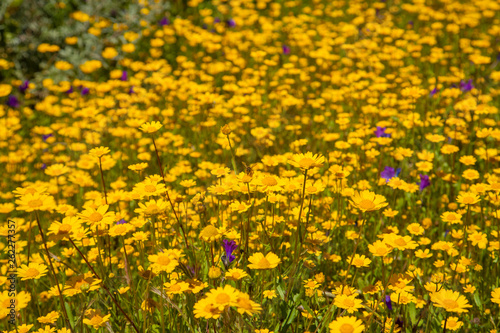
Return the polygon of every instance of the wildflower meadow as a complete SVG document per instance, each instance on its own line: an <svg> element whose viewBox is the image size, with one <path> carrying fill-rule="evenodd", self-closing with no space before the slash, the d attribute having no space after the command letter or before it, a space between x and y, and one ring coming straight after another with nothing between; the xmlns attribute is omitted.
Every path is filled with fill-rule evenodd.
<svg viewBox="0 0 500 333"><path fill-rule="evenodd" d="M500 2L493 0L104 0L2 0L0 4L0 314L0 332L13 333L119 333L234 332L243 333L477 332L498 333L500 326Z"/></svg>

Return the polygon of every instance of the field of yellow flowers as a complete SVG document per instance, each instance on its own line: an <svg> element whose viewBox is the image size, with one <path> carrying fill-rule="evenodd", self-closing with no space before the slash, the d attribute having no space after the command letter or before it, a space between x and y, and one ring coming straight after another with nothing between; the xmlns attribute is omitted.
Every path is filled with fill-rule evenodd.
<svg viewBox="0 0 500 333"><path fill-rule="evenodd" d="M493 0L460 1L456 0L226 0L200 1L133 0L124 15L94 11L60 0L52 9L80 32L58 40L31 45L42 63L39 76L22 70L11 57L0 57L0 236L0 331L10 333L157 332L348 333L371 332L498 332L500 328L500 116L500 3Z"/></svg>

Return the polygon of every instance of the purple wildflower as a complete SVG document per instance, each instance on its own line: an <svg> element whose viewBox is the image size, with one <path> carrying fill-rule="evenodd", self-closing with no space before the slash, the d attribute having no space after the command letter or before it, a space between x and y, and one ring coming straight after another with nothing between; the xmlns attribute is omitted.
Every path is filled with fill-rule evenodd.
<svg viewBox="0 0 500 333"><path fill-rule="evenodd" d="M286 46L288 45L284 45L283 44L282 49L284 55L289 55L291 51L290 47Z"/></svg>
<svg viewBox="0 0 500 333"><path fill-rule="evenodd" d="M227 22L228 27L232 28L236 26L236 21L235 23L234 19L229 19Z"/></svg>
<svg viewBox="0 0 500 333"><path fill-rule="evenodd" d="M431 96L429 97L432 97L440 91L436 88L438 87L435 88L431 91L429 95Z"/></svg>
<svg viewBox="0 0 500 333"><path fill-rule="evenodd" d="M159 25L161 26L165 26L170 24L170 22L168 18L164 17L159 21Z"/></svg>
<svg viewBox="0 0 500 333"><path fill-rule="evenodd" d="M49 138L54 136L53 133L49 133L51 134L43 135L42 138L44 142Z"/></svg>
<svg viewBox="0 0 500 333"><path fill-rule="evenodd" d="M391 295L386 295L385 298L385 303L387 307L390 310L388 311L392 311L392 302L390 296Z"/></svg>
<svg viewBox="0 0 500 333"><path fill-rule="evenodd" d="M470 79L466 82L462 80L460 83L460 90L463 92L467 92L473 89L474 89L473 83L472 79Z"/></svg>
<svg viewBox="0 0 500 333"><path fill-rule="evenodd" d="M90 91L90 89L86 87L83 87L81 93L82 96L88 95Z"/></svg>
<svg viewBox="0 0 500 333"><path fill-rule="evenodd" d="M42 170L44 170L48 167L47 166L44 162L41 167Z"/></svg>
<svg viewBox="0 0 500 333"><path fill-rule="evenodd" d="M431 183L428 175L425 175L419 174L420 178L419 188L421 192L422 190L431 185Z"/></svg>
<svg viewBox="0 0 500 333"><path fill-rule="evenodd" d="M379 138L379 137L390 138L391 136L391 134L385 133L386 129L385 127L381 127L377 126L377 128L375 132L374 131L375 136Z"/></svg>
<svg viewBox="0 0 500 333"><path fill-rule="evenodd" d="M130 95L135 93L134 88L134 86L131 86L128 93L130 94Z"/></svg>
<svg viewBox="0 0 500 333"><path fill-rule="evenodd" d="M13 95L9 95L6 103L9 107L16 108L20 106L20 105L19 101L17 97Z"/></svg>
<svg viewBox="0 0 500 333"><path fill-rule="evenodd" d="M382 179L383 178L387 180L385 181L388 182L391 178L396 177L398 176L401 170L401 168L394 169L394 168L387 166L386 166L380 175Z"/></svg>
<svg viewBox="0 0 500 333"><path fill-rule="evenodd" d="M127 71L124 71L122 72L121 81L127 81L128 79L128 75Z"/></svg>
<svg viewBox="0 0 500 333"><path fill-rule="evenodd" d="M19 87L20 92L24 94L29 87L29 81L27 80L23 82Z"/></svg>
<svg viewBox="0 0 500 333"><path fill-rule="evenodd" d="M238 246L234 240L223 240L223 247L225 251L225 259L224 264L225 262L226 266L230 263L235 260L236 257L232 254L233 252Z"/></svg>
<svg viewBox="0 0 500 333"><path fill-rule="evenodd" d="M123 219L121 219L117 222L115 223L118 225L125 224L128 222L126 220L122 218Z"/></svg>
<svg viewBox="0 0 500 333"><path fill-rule="evenodd" d="M66 94L70 94L74 92L73 86L71 86L69 90L66 91Z"/></svg>

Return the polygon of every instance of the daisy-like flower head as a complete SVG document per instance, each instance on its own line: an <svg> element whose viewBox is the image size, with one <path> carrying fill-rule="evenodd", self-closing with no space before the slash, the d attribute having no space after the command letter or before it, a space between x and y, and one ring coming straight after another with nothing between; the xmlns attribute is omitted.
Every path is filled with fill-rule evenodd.
<svg viewBox="0 0 500 333"><path fill-rule="evenodd" d="M343 294L335 297L335 303L334 301L335 306L340 307L338 308L344 309L349 313L353 313L357 311L358 309L364 307L362 306L362 302L361 300L356 298L356 295L347 295Z"/></svg>
<svg viewBox="0 0 500 333"><path fill-rule="evenodd" d="M194 305L194 313L196 318L214 319L218 319L220 316L223 310L222 311L213 303L211 299L205 298L200 300Z"/></svg>
<svg viewBox="0 0 500 333"><path fill-rule="evenodd" d="M384 196L376 194L368 190L366 190L359 192L355 191L350 200L351 205L360 210L364 212L368 212L378 210L388 205Z"/></svg>
<svg viewBox="0 0 500 333"><path fill-rule="evenodd" d="M264 254L259 252L254 254L247 260L252 264L247 265L249 268L254 269L271 269L277 267L277 266L281 261L281 259L275 254L271 252L264 256Z"/></svg>
<svg viewBox="0 0 500 333"><path fill-rule="evenodd" d="M344 333L348 332L353 333L361 333L365 329L365 325L363 325L362 321L353 316L342 316L344 317L339 317L329 325L330 333Z"/></svg>
<svg viewBox="0 0 500 333"><path fill-rule="evenodd" d="M83 323L87 325L91 326L95 329L99 329L99 328L104 326L111 316L111 314L105 315L104 316L97 310L96 310L91 309L86 311L85 316L86 314L86 318L83 319Z"/></svg>
<svg viewBox="0 0 500 333"><path fill-rule="evenodd" d="M431 300L436 307L443 308L448 312L464 313L468 312L467 308L473 307L468 303L468 300L458 292L453 291L442 288L440 291L431 294Z"/></svg>
<svg viewBox="0 0 500 333"><path fill-rule="evenodd" d="M49 195L36 193L29 193L22 196L14 202L17 204L16 210L20 210L28 212L39 211L48 211L54 209L56 206L55 201L53 197Z"/></svg>
<svg viewBox="0 0 500 333"><path fill-rule="evenodd" d="M45 170L45 174L49 175L50 176L56 177L60 176L69 172L70 170L68 167L63 164L54 164L50 166L48 166Z"/></svg>
<svg viewBox="0 0 500 333"><path fill-rule="evenodd" d="M462 205L473 205L477 203L481 200L479 196L476 194L468 192L463 192L465 193L460 193L458 197L457 198L457 202Z"/></svg>
<svg viewBox="0 0 500 333"><path fill-rule="evenodd" d="M46 275L47 273L47 266L43 264L40 264L31 262L29 265L22 265L17 269L17 273L20 278L21 276L21 280L24 281L25 280L38 279Z"/></svg>
<svg viewBox="0 0 500 333"><path fill-rule="evenodd" d="M252 315L260 312L262 309L261 305L260 305L256 303L251 300L249 295L245 293L239 292L237 299L237 305L236 303L237 311L241 314L245 314Z"/></svg>
<svg viewBox="0 0 500 333"><path fill-rule="evenodd" d="M148 122L143 124L140 126L140 130L146 133L153 133L157 131L163 126L160 122L156 121L151 121L153 122Z"/></svg>
<svg viewBox="0 0 500 333"><path fill-rule="evenodd" d="M100 158L105 155L110 153L110 149L108 147L100 146L102 147L97 147L92 149L89 151L89 155L94 156L92 157Z"/></svg>
<svg viewBox="0 0 500 333"><path fill-rule="evenodd" d="M55 323L60 316L58 312L54 311L53 311L44 316L39 317L38 316L37 321L44 324L51 324Z"/></svg>
<svg viewBox="0 0 500 333"><path fill-rule="evenodd" d="M299 168L304 171L314 168L323 166L325 159L324 155L318 154L313 154L312 152L308 152L305 154L294 154L290 160L287 162L293 166L294 166Z"/></svg>
<svg viewBox="0 0 500 333"><path fill-rule="evenodd" d="M213 225L208 225L201 231L200 236L201 239L208 242L212 242L222 237L223 233Z"/></svg>
<svg viewBox="0 0 500 333"><path fill-rule="evenodd" d="M227 307L232 306L236 306L238 301L238 297L240 292L228 284L223 287L218 287L217 289L213 289L207 293L207 299L210 300L213 306L217 307L219 311L223 311Z"/></svg>
<svg viewBox="0 0 500 333"><path fill-rule="evenodd" d="M241 269L235 268L231 268L225 273L225 277L228 279L235 281L240 280L248 275L246 272Z"/></svg>

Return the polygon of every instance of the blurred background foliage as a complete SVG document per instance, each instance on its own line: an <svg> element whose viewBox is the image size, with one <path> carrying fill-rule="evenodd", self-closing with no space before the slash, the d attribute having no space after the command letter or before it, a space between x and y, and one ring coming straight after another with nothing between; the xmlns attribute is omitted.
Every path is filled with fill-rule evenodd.
<svg viewBox="0 0 500 333"><path fill-rule="evenodd" d="M50 78L57 82L77 77L85 78L84 74L77 71L61 71L54 67L55 61L60 60L66 61L76 66L92 59L102 60L101 54L104 48L117 46L126 43L123 37L123 30L140 31L140 25L146 23L157 22L164 17L171 15L169 2L163 2L157 6L147 15L141 15L141 0L66 0L62 1L50 0L0 0L0 57L14 64L8 71L0 71L0 81L12 78L23 80L28 80L38 85L43 79ZM44 43L61 47L59 52L39 52L38 46ZM76 44L68 46L65 42L66 37L78 37ZM81 12L88 15L88 21L74 15Z"/></svg>

